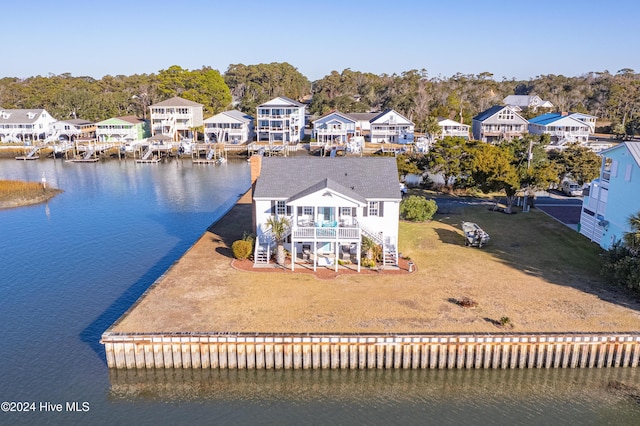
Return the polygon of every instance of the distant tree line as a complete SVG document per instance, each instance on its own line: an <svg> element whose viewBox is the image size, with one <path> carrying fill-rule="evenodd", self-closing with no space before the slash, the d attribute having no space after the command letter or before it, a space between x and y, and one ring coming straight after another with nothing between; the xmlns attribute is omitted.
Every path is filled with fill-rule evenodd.
<svg viewBox="0 0 640 426"><path fill-rule="evenodd" d="M553 103L557 111L572 111L588 113L611 123L609 130L620 136L640 134L640 76L631 69L623 69L614 74L607 72L590 72L580 76L544 75L525 81L512 79L494 80L492 73L484 72L477 75L458 73L450 77L429 77L427 70L411 70L399 74L379 75L346 69L341 72L335 71L312 83L294 67L286 62L253 65L231 64L224 74L209 67L189 71L176 65L155 74L105 76L99 79L84 76L74 77L69 74L30 77L25 79L7 77L0 79L0 108L45 108L57 119L82 118L95 121L125 115L147 116L147 106L173 96L179 96L204 104L207 116L233 107L254 115L256 106L276 96L286 96L298 101L311 97L310 112L316 117L333 110L352 112L380 111L391 107L415 122L418 131L424 131L435 117L444 117L470 124L473 116L495 104L500 104L505 96L512 94L536 95ZM525 117L529 118L534 112L524 110Z"/></svg>

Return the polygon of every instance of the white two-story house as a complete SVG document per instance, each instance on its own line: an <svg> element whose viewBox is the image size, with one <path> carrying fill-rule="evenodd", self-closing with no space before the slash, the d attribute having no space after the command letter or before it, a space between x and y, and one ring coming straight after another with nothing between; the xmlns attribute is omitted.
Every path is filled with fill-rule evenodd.
<svg viewBox="0 0 640 426"><path fill-rule="evenodd" d="M438 118L437 121L441 129L440 137L461 137L467 140L469 139L470 129L470 125L463 124L453 120L446 118Z"/></svg>
<svg viewBox="0 0 640 426"><path fill-rule="evenodd" d="M205 141L215 143L233 143L231 144L245 143L251 141L255 138L255 134L254 117L237 110L231 110L222 112L204 120L204 131Z"/></svg>
<svg viewBox="0 0 640 426"><path fill-rule="evenodd" d="M52 134L52 126L56 121L45 109L0 109L0 141L7 142L33 142L42 141Z"/></svg>
<svg viewBox="0 0 640 426"><path fill-rule="evenodd" d="M96 128L96 124L90 121L81 119L72 119L68 120L58 121L52 124L52 133L51 137L56 141L73 141L79 138L88 139L95 138Z"/></svg>
<svg viewBox="0 0 640 426"><path fill-rule="evenodd" d="M152 136L163 135L171 137L173 141L180 141L186 139L195 140L194 131L203 125L203 105L180 97L174 97L150 106L149 105L150 112L151 130Z"/></svg>
<svg viewBox="0 0 640 426"><path fill-rule="evenodd" d="M517 113L514 107L508 106L496 105L482 112L473 118L472 125L472 133L475 140L486 142L494 142L502 140L509 140L515 137L519 137L527 132L529 122Z"/></svg>
<svg viewBox="0 0 640 426"><path fill-rule="evenodd" d="M271 144L296 144L303 140L304 136L305 120L305 104L293 100L283 96L280 96L258 106L257 109L257 141L267 141Z"/></svg>
<svg viewBox="0 0 640 426"><path fill-rule="evenodd" d="M631 231L628 221L629 216L640 213L640 142L625 142L600 152L602 163L600 177L591 182L588 195L584 195L580 223L580 233L597 243L604 249L608 249L617 241L622 240L625 232Z"/></svg>
<svg viewBox="0 0 640 426"><path fill-rule="evenodd" d="M387 109L370 120L370 141L373 143L413 143L414 137L414 123L394 110Z"/></svg>
<svg viewBox="0 0 640 426"><path fill-rule="evenodd" d="M287 217L292 227L286 238L285 248L291 253L291 269L301 262L312 264L315 271L317 266L331 266L338 270L338 260L351 262L360 271L363 235L368 237L383 248L384 258L383 266L397 265L397 254L399 207L401 199L396 161L395 158L377 157L318 158L308 157L269 157L253 156L252 160L252 179L255 183L253 195L254 220L257 238L254 257L256 264L268 262L276 246L269 229L265 224L270 216Z"/></svg>
<svg viewBox="0 0 640 426"><path fill-rule="evenodd" d="M578 119L567 113L547 113L530 119L528 129L529 133L539 135L546 134L550 135L552 147L562 147L569 143L587 143L591 132L591 127L586 123Z"/></svg>

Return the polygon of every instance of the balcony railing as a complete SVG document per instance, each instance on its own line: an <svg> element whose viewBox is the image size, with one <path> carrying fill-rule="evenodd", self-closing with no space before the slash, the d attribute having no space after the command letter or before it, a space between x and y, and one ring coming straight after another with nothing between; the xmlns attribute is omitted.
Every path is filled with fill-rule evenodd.
<svg viewBox="0 0 640 426"><path fill-rule="evenodd" d="M360 238L360 227L348 227L338 226L332 227L326 226L322 227L316 226L305 226L303 227L295 226L292 230L292 237L297 240L303 239L316 240L351 240L358 241Z"/></svg>

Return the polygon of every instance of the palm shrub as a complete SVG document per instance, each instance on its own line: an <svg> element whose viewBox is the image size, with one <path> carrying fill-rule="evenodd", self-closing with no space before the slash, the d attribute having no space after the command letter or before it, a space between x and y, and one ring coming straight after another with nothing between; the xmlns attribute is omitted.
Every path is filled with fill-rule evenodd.
<svg viewBox="0 0 640 426"><path fill-rule="evenodd" d="M363 235L362 238L362 257L364 261L362 264L368 267L375 266L376 262L382 260L382 250L381 246L377 244L374 240Z"/></svg>
<svg viewBox="0 0 640 426"><path fill-rule="evenodd" d="M284 239L289 232L290 226L290 222L288 218L283 216L270 216L265 223L265 224L272 235L276 243L276 263L279 265L284 265L285 261Z"/></svg>
<svg viewBox="0 0 640 426"><path fill-rule="evenodd" d="M420 222L432 219L437 210L437 203L433 200L427 200L425 197L415 196L410 196L402 200L400 204L400 214L401 218L410 221Z"/></svg>

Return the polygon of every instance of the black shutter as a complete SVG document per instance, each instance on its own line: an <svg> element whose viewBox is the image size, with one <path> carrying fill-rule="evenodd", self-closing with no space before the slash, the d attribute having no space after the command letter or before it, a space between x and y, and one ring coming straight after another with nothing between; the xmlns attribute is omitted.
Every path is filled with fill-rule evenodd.
<svg viewBox="0 0 640 426"><path fill-rule="evenodd" d="M383 207L385 203L382 201L380 201L379 204L379 217L383 217L384 215Z"/></svg>
<svg viewBox="0 0 640 426"><path fill-rule="evenodd" d="M292 214L292 206L287 205L286 208L286 214L287 216L291 216Z"/></svg>
<svg viewBox="0 0 640 426"><path fill-rule="evenodd" d="M276 211L276 203L275 201L271 201L271 215L275 215Z"/></svg>
<svg viewBox="0 0 640 426"><path fill-rule="evenodd" d="M363 208L363 217L367 217L368 216L368 212L369 206L367 201L367 205Z"/></svg>

